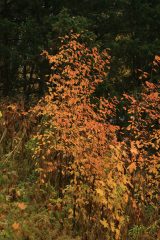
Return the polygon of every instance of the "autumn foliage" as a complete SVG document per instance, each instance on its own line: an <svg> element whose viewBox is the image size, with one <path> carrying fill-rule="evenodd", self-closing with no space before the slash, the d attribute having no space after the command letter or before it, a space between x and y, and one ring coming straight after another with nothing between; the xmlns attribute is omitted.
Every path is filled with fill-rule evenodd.
<svg viewBox="0 0 160 240"><path fill-rule="evenodd" d="M106 71L109 67L109 57L106 52L99 53L96 48L90 50L75 40L79 36L72 35L70 41L61 47L59 53L54 56L44 53L52 66L53 73L49 81L49 92L33 110L41 119L41 121L36 138L38 142L34 154L34 158L37 163L40 174L40 183L44 183L49 180L54 184L62 200L62 212L65 207L66 198L70 207L67 211L68 216L74 228L80 228L85 232L89 231L91 225L94 226L92 235L97 233L97 228L101 233L103 228L110 229L110 232L118 238L122 221L121 216L121 211L117 210L123 202L122 198L119 203L112 206L113 199L118 202L118 197L116 190L120 185L124 185L123 193L125 190L126 179L123 175L125 183L118 183L123 171L123 167L119 166L119 173L117 169L117 176L113 176L110 172L111 164L117 164L119 157L118 150L112 163L107 160L107 155L111 155L114 150L110 145L117 145L117 142L115 133L118 127L113 125L106 121L111 115L114 116L115 112L114 104L102 98L91 102L91 96L94 92L97 86L106 76ZM115 212L112 217L107 213ZM117 221L117 227L115 227L115 221ZM110 190L106 187L110 185ZM125 193L124 198L126 199Z"/></svg>
<svg viewBox="0 0 160 240"><path fill-rule="evenodd" d="M154 176L158 176L158 157L157 152L158 130L156 126L159 115L158 112L158 106L159 100L155 85L147 82L148 92L143 92L138 100L131 96L125 95L123 100L127 105L126 110L131 117L128 123L128 127L120 132L123 136L124 141L118 142L116 135L120 131L118 126L111 124L111 119L114 119L116 114L116 106L118 102L115 98L109 101L103 98L95 99L92 97L97 85L103 81L106 77L109 69L109 60L110 58L106 52L99 53L96 47L90 50L76 40L79 36L72 35L68 42L68 37L62 40L65 42L55 56L50 55L46 52L42 53L49 59L53 73L50 78L48 85L49 92L32 111L41 118L41 120L36 137L37 145L34 152L34 158L36 162L40 176L40 183L43 184L49 181L53 184L59 193L61 200L61 211L65 211L67 219L69 219L73 229L80 229L85 234L90 231L92 237L96 235L102 239L106 237L109 238L120 239L124 227L127 221L127 214L126 209L129 204L133 211L134 218L140 217L141 213L142 205L151 201L154 203L157 199L158 179ZM66 204L70 207L66 210ZM152 154L152 149L156 150Z"/></svg>
<svg viewBox="0 0 160 240"><path fill-rule="evenodd" d="M106 80L110 67L110 57L106 51L101 52L96 48L88 49L81 41L79 35L72 34L61 39L61 46L57 54L51 56L47 51L42 54L48 59L52 72L48 82L48 92L27 114L23 111L14 117L19 118L20 115L29 120L25 125L25 129L30 129L28 125L32 124L32 130L29 136L33 144L31 149L32 157L35 167L34 171L38 172L37 187L41 188L48 185L54 186L57 196L47 206L55 215L58 211L58 219L61 224L62 228L67 228L86 239L112 239L119 240L135 234L132 230L128 235L128 229L143 222L146 226L145 239L150 239L151 234L156 239L158 231L157 215L149 222L145 216L145 211L148 206L152 206L157 214L159 198L159 151L160 137L159 123L160 99L158 91L159 86L148 81L144 85L142 92L136 97L126 94L120 99L115 97L109 99L93 97L98 84ZM128 117L124 126L118 126L115 121L119 104L123 104L123 109ZM24 210L26 206L21 203L18 207ZM150 232L155 227L154 235ZM14 229L18 226L14 225Z"/></svg>

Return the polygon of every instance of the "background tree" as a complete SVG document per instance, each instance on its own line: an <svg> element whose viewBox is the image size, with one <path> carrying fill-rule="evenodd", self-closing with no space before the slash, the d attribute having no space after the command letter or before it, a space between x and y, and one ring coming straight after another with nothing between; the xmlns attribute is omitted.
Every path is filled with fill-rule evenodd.
<svg viewBox="0 0 160 240"><path fill-rule="evenodd" d="M156 53L159 54L160 50L159 30L160 26L159 13L160 15L160 4L158 0L153 3L148 0L99 0L101 1L93 0L92 2L84 0L80 1L72 1L35 0L31 1L27 0L23 1L17 0L14 1L4 0L0 4L0 15L1 13L0 26L1 35L0 60L1 90L0 94L4 96L10 95L11 96L16 95L21 92L24 96L26 104L36 96L41 97L45 90L46 75L50 73L46 62L39 56L43 49L48 49L52 48L54 54L57 50L59 44L57 40L59 36L63 36L71 30L78 33L84 31L82 40L93 46L95 45L102 49L106 48L110 48L111 60L111 69L108 82L107 80L99 89L97 95L119 94L126 91L132 91L137 92L143 83L139 78L140 70L144 71L151 72L151 63Z"/></svg>

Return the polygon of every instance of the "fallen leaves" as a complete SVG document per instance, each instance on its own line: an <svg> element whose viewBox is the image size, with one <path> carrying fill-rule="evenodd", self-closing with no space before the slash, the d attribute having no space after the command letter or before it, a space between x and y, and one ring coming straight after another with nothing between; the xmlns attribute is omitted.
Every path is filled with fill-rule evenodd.
<svg viewBox="0 0 160 240"><path fill-rule="evenodd" d="M20 228L20 223L16 222L15 221L12 225L12 229L15 231L18 231Z"/></svg>
<svg viewBox="0 0 160 240"><path fill-rule="evenodd" d="M20 210L25 210L27 206L24 202L19 202L17 205Z"/></svg>

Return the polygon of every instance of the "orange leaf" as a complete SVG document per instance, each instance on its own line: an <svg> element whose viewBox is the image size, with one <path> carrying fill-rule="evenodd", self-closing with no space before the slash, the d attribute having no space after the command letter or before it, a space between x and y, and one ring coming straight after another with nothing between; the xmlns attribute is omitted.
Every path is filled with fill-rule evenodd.
<svg viewBox="0 0 160 240"><path fill-rule="evenodd" d="M130 150L133 155L137 155L138 153L138 151L133 142L131 142L131 150Z"/></svg>
<svg viewBox="0 0 160 240"><path fill-rule="evenodd" d="M147 87L151 89L155 89L155 85L154 84L147 81L145 82L147 86Z"/></svg>
<svg viewBox="0 0 160 240"><path fill-rule="evenodd" d="M160 62L160 56L156 55L155 58L156 61L159 62Z"/></svg>
<svg viewBox="0 0 160 240"><path fill-rule="evenodd" d="M20 210L25 210L26 208L27 207L25 203L22 202L17 204L18 208L22 209Z"/></svg>
<svg viewBox="0 0 160 240"><path fill-rule="evenodd" d="M16 222L15 221L12 225L13 230L17 231L18 229L19 231L20 225L20 224Z"/></svg>
<svg viewBox="0 0 160 240"><path fill-rule="evenodd" d="M129 172L132 173L135 169L136 171L136 163L134 162L132 162L128 167Z"/></svg>

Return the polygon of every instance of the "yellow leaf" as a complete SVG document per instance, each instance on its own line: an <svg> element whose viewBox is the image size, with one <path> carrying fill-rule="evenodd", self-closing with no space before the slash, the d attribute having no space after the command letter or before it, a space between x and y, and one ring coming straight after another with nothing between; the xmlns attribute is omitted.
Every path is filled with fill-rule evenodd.
<svg viewBox="0 0 160 240"><path fill-rule="evenodd" d="M96 191L100 196L104 196L104 191L101 189L96 189Z"/></svg>
<svg viewBox="0 0 160 240"><path fill-rule="evenodd" d="M118 229L115 230L116 234L115 239L118 240L120 239L120 230Z"/></svg>
<svg viewBox="0 0 160 240"><path fill-rule="evenodd" d="M114 232L115 232L115 226L113 222L110 223L111 231Z"/></svg>
<svg viewBox="0 0 160 240"><path fill-rule="evenodd" d="M19 190L17 190L16 193L19 198L21 195L21 194Z"/></svg>
<svg viewBox="0 0 160 240"><path fill-rule="evenodd" d="M126 194L125 193L124 198L125 203L128 203L128 194Z"/></svg>
<svg viewBox="0 0 160 240"><path fill-rule="evenodd" d="M118 163L117 166L117 168L119 172L123 172L124 170L123 165L120 163Z"/></svg>
<svg viewBox="0 0 160 240"><path fill-rule="evenodd" d="M69 219L73 218L73 210L71 209L69 209L68 212L69 215L68 216Z"/></svg>
<svg viewBox="0 0 160 240"><path fill-rule="evenodd" d="M100 222L103 226L104 228L108 228L109 225L108 224L106 220L107 219L102 219L104 220L100 220Z"/></svg>

